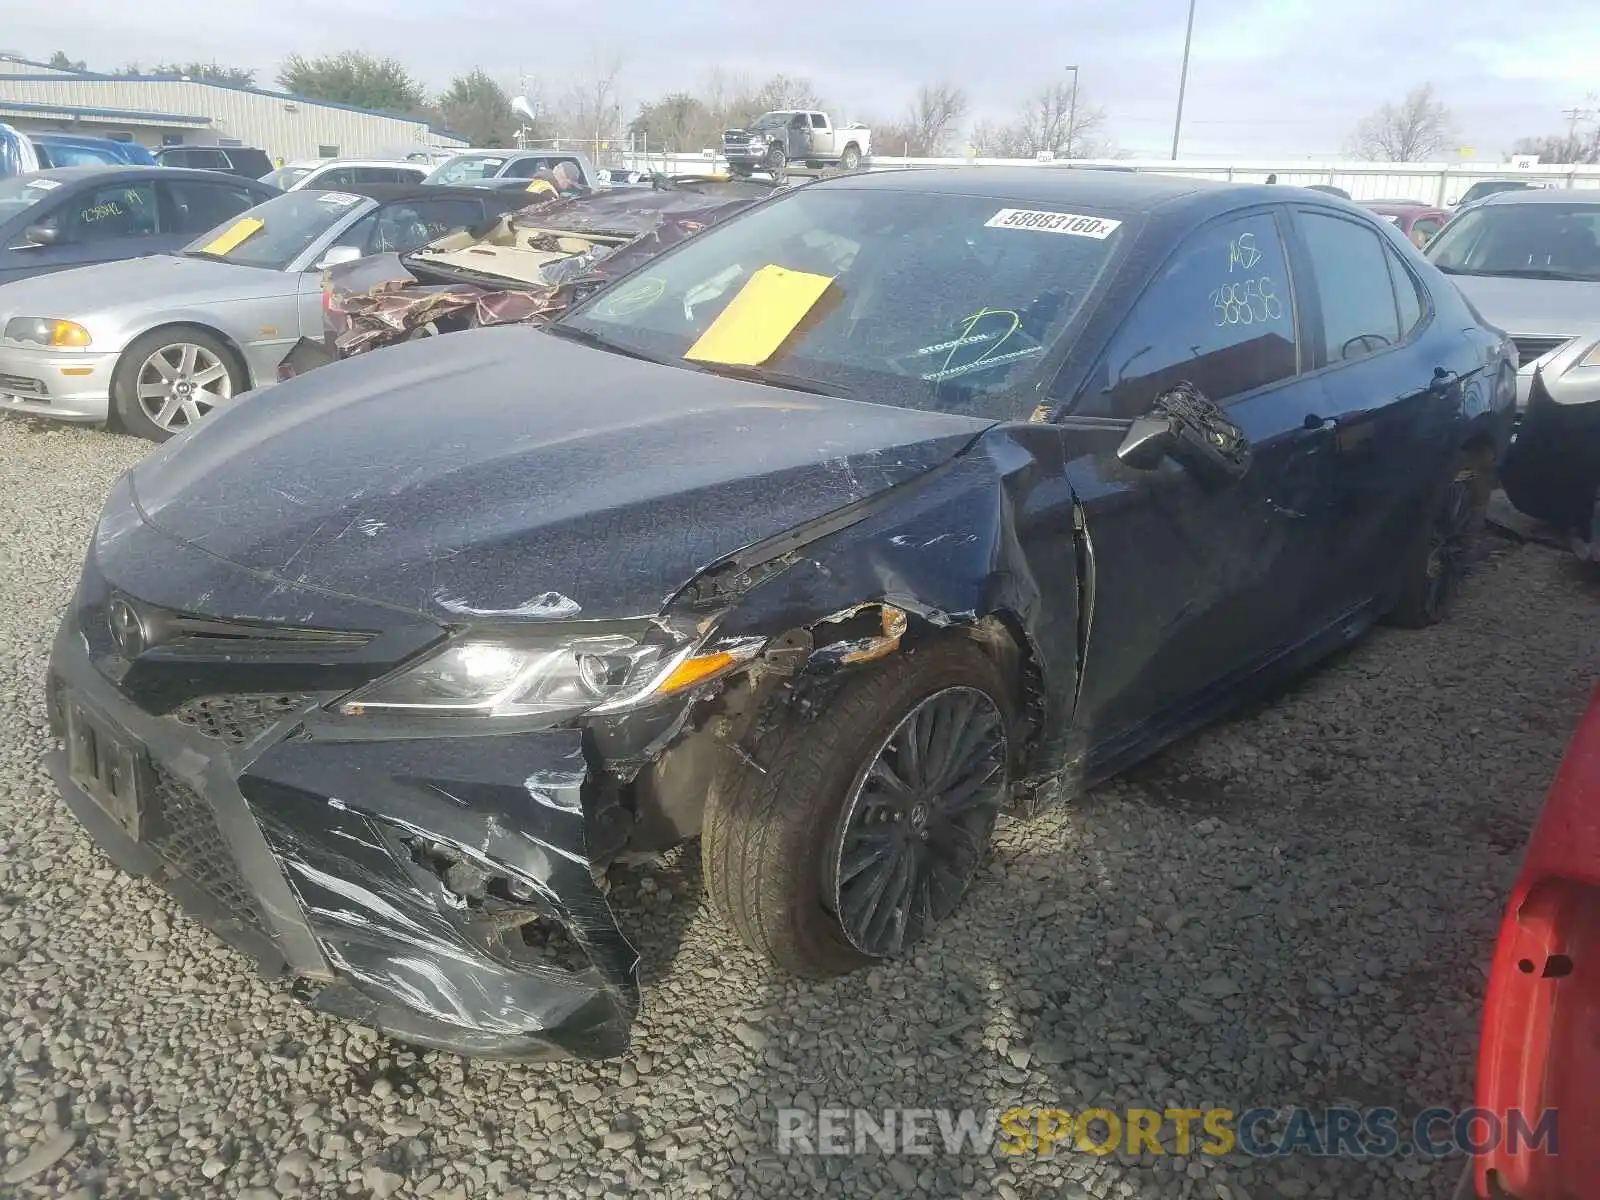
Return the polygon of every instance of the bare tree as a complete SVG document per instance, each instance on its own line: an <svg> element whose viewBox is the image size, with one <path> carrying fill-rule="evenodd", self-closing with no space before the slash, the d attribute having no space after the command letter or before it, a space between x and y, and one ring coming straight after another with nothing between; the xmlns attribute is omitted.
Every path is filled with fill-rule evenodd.
<svg viewBox="0 0 1600 1200"><path fill-rule="evenodd" d="M1542 163L1571 164L1600 164L1600 127L1590 131L1521 139L1513 147L1513 153L1537 155Z"/></svg>
<svg viewBox="0 0 1600 1200"><path fill-rule="evenodd" d="M915 148L915 153L924 157L938 157L947 152L951 140L957 132L969 109L969 99L963 89L947 82L941 81L920 86L912 103L907 122L910 132L909 141Z"/></svg>
<svg viewBox="0 0 1600 1200"><path fill-rule="evenodd" d="M619 56L596 53L584 70L573 79L566 93L557 104L552 118L558 136L588 142L594 155L599 158L604 143L616 135L622 125L619 80L623 64Z"/></svg>
<svg viewBox="0 0 1600 1200"><path fill-rule="evenodd" d="M1449 147L1454 137L1454 121L1449 109L1437 97L1430 82L1408 92L1401 104L1386 103L1358 123L1348 148L1353 157L1369 160L1404 162L1424 161Z"/></svg>
<svg viewBox="0 0 1600 1200"><path fill-rule="evenodd" d="M1045 151L1058 158L1085 158L1101 156L1109 147L1098 135L1105 123L1105 111L1081 97L1075 82L1050 84L1026 99L1010 123L980 122L973 129L972 142L979 155L987 157L1034 157Z"/></svg>
<svg viewBox="0 0 1600 1200"><path fill-rule="evenodd" d="M1597 111L1600 107L1600 95L1589 93L1586 98L1587 108L1573 107L1562 114L1569 119L1566 133L1521 139L1514 145L1514 152L1520 154L1537 154L1542 162L1566 164L1600 164L1600 122L1597 118Z"/></svg>
<svg viewBox="0 0 1600 1200"><path fill-rule="evenodd" d="M766 111L795 109L808 110L821 109L825 106L811 79L779 73L767 80L748 100L755 111L749 115L754 116Z"/></svg>

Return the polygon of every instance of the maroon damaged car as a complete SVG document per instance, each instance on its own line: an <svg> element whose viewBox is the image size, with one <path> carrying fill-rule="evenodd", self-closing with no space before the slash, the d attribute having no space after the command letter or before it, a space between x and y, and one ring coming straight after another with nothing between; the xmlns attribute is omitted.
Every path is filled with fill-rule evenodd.
<svg viewBox="0 0 1600 1200"><path fill-rule="evenodd" d="M1419 249L1425 246L1449 220L1452 214L1449 210L1417 200L1380 200L1362 201L1362 206L1390 222Z"/></svg>

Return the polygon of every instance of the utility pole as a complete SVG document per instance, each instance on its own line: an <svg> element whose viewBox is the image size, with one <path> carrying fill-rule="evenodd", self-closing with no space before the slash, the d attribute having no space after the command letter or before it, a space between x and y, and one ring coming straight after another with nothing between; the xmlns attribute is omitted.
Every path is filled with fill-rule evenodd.
<svg viewBox="0 0 1600 1200"><path fill-rule="evenodd" d="M1187 26L1184 47L1171 155L1173 162L1178 158L1179 142L1191 48L1195 14L1196 0L1189 0Z"/></svg>
<svg viewBox="0 0 1600 1200"><path fill-rule="evenodd" d="M1574 107L1562 111L1562 115L1569 119L1569 139L1575 139L1578 124L1580 120L1587 120L1593 117L1593 110Z"/></svg>
<svg viewBox="0 0 1600 1200"><path fill-rule="evenodd" d="M1066 159L1072 159L1075 136L1075 116L1077 95L1079 80L1079 69L1077 65L1067 65L1064 70L1071 72L1073 77L1072 88L1069 106L1069 120L1067 128Z"/></svg>

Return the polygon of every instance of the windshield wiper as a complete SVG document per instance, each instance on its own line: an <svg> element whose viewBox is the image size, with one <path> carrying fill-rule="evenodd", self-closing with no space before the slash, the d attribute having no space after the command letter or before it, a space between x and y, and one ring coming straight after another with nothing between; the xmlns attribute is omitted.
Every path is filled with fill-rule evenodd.
<svg viewBox="0 0 1600 1200"><path fill-rule="evenodd" d="M749 381L806 393L844 399L852 398L848 391L835 385L825 384L809 378L783 372L772 371L765 368L741 364L705 363L685 359L681 364L695 370L735 379Z"/></svg>
<svg viewBox="0 0 1600 1200"><path fill-rule="evenodd" d="M225 255L210 252L203 250L186 250L182 252L182 256L199 258L214 261L225 262L229 261Z"/></svg>
<svg viewBox="0 0 1600 1200"><path fill-rule="evenodd" d="M653 354L618 343L592 331L556 321L543 327L546 333L598 349L657 364L774 386L806 393L844 399L852 398L845 389L800 376L742 364L707 363L678 357Z"/></svg>
<svg viewBox="0 0 1600 1200"><path fill-rule="evenodd" d="M547 334L620 355L663 365L670 365L672 360L650 354L605 338L597 333L560 322L555 322L543 326L543 331Z"/></svg>
<svg viewBox="0 0 1600 1200"><path fill-rule="evenodd" d="M1592 273L1580 273L1551 268L1526 267L1520 268L1485 270L1468 270L1460 268L1449 269L1449 273L1488 277L1524 278L1538 280L1550 280L1592 282L1600 281L1600 277Z"/></svg>

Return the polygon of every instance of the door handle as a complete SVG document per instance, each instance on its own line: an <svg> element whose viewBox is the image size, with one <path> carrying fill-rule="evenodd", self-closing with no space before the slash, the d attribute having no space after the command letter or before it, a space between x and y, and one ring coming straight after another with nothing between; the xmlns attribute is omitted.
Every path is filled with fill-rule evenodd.
<svg viewBox="0 0 1600 1200"><path fill-rule="evenodd" d="M1441 394L1452 390L1459 384L1460 378L1459 374L1442 366L1434 368L1431 390Z"/></svg>

